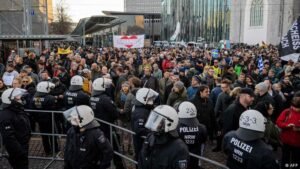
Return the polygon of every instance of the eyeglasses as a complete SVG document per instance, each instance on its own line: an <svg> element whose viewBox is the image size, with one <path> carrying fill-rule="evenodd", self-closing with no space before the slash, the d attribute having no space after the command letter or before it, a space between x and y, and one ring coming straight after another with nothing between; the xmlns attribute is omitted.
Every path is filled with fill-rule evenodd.
<svg viewBox="0 0 300 169"><path fill-rule="evenodd" d="M23 83L28 83L30 81L23 81Z"/></svg>

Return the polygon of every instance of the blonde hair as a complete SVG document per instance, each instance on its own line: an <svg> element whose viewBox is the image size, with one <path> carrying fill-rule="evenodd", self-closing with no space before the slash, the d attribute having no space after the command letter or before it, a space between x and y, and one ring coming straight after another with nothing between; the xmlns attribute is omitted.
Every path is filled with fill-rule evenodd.
<svg viewBox="0 0 300 169"><path fill-rule="evenodd" d="M236 98L240 93L242 88L240 87L235 87L230 93L229 95L232 97Z"/></svg>

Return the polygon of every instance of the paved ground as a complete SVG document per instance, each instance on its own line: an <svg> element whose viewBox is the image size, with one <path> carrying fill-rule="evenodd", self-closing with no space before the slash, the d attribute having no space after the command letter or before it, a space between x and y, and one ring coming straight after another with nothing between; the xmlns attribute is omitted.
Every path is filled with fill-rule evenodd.
<svg viewBox="0 0 300 169"><path fill-rule="evenodd" d="M51 160L31 159L30 158L29 164L29 168L32 169L42 169L46 167L46 166L50 166L49 167L48 169L63 169L63 162L61 161L55 161L51 163ZM35 156L47 158L48 157L44 154L41 139L40 137L34 137L31 139L30 146L30 150L29 155L31 156ZM204 155L206 157L212 160L214 160L220 162L224 164L225 160L225 155L222 153L215 153L210 150L215 146L213 144L208 143L205 150ZM6 158L1 158L0 156L0 169L11 169ZM204 161L203 166L206 169L215 169L218 167L205 163ZM134 169L134 165L126 160L126 163L127 169ZM64 141L64 139L61 139L60 143L60 147L63 147ZM127 153L125 154L132 157L132 153ZM61 157L64 155L60 152L59 157Z"/></svg>

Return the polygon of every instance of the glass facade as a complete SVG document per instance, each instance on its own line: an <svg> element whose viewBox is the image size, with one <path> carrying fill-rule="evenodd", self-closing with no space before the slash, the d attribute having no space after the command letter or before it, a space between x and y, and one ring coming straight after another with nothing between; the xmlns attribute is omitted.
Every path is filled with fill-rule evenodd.
<svg viewBox="0 0 300 169"><path fill-rule="evenodd" d="M170 40L170 38L175 32L178 21L180 25L179 33L175 41L180 41L182 40L186 42L191 41L204 40L207 42L217 42L223 39L229 39L230 19L230 0L166 0L162 0L162 29L161 34L162 40Z"/></svg>

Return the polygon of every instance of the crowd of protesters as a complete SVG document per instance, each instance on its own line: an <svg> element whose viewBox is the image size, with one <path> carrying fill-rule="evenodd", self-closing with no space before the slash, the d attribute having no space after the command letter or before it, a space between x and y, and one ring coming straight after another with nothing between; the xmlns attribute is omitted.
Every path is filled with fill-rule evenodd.
<svg viewBox="0 0 300 169"><path fill-rule="evenodd" d="M70 87L70 79L77 74L83 77L83 90L87 95L91 95L92 89L92 82L99 77L111 78L113 85L109 91L109 95L116 105L120 114L117 124L130 128L130 120L135 94L139 88L150 88L159 93L158 104L165 104L176 107L184 101L189 101L195 105L199 122L205 126L207 130L209 141L217 140L216 146L212 151L220 151L223 137L227 132L238 129L240 114L249 108L259 110L268 120L264 141L276 151L280 146L284 151L284 155L289 152L297 152L299 158L300 146L300 116L299 107L291 108L291 103L294 96L300 88L300 63L291 61L284 62L280 59L277 47L270 45L258 46L249 46L244 44L234 45L231 49L221 49L217 57L213 57L210 49L205 49L188 47L180 48L157 48L127 49L83 47L71 46L71 52L67 54L58 54L57 46L53 46L51 50L44 50L39 57L33 52L27 51L21 56L12 51L0 66L0 74L2 78L0 82L0 96L6 88L23 88L29 92L26 108L32 108L32 100L36 90L36 85L42 81L50 81L55 84L55 88L51 93L57 101L50 109L65 109L64 103L58 100L63 100L63 93ZM127 142L126 151L131 151L131 142L128 135L122 134ZM299 141L291 141L294 139Z"/></svg>

